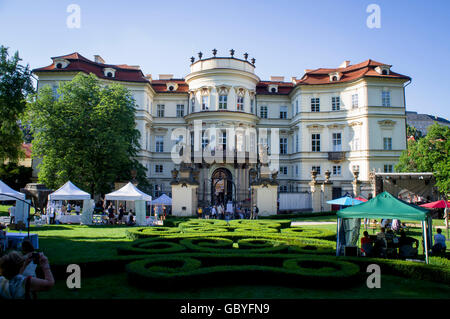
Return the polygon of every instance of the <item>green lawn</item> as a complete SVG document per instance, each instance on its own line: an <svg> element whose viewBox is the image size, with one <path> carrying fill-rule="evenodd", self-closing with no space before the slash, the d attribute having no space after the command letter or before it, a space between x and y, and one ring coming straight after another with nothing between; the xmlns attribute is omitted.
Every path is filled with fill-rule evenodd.
<svg viewBox="0 0 450 319"><path fill-rule="evenodd" d="M320 289L309 289L269 285L265 285L262 277L260 285L248 285L220 286L204 288L188 287L180 291L167 292L144 290L128 284L126 271L120 271L96 277L82 277L82 288L78 290L69 290L66 286L65 280L59 279L51 291L39 294L39 298L43 299L62 298L131 298L135 299L146 298L182 298L295 298L425 298L450 298L450 287L444 284L388 275L382 276L381 289L370 289L363 283L351 288L340 290ZM68 225L49 225L40 227L32 227L32 232L39 234L40 248L49 258L51 264L56 265L94 261L99 259L114 260L117 256L116 247L131 240L126 237L125 230L137 228L121 226L90 226ZM314 225L307 228L335 230L335 225ZM420 236L414 228L410 234L415 237Z"/></svg>

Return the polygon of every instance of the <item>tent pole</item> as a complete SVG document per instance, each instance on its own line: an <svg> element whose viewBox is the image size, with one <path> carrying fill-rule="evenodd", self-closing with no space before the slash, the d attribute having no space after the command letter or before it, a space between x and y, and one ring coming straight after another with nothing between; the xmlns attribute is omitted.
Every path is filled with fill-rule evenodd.
<svg viewBox="0 0 450 319"><path fill-rule="evenodd" d="M337 221L337 233L336 248L336 256L339 256L339 238L340 222L340 218L338 218Z"/></svg>
<svg viewBox="0 0 450 319"><path fill-rule="evenodd" d="M422 221L423 234L424 242L424 248L425 252L426 264L430 263L429 262L428 251L428 241L427 228L426 221Z"/></svg>

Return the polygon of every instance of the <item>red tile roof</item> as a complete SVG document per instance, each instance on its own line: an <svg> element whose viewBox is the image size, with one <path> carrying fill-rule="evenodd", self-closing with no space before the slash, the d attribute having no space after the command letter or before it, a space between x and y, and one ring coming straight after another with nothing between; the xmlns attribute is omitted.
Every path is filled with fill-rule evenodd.
<svg viewBox="0 0 450 319"><path fill-rule="evenodd" d="M294 86L295 85L291 82L286 82L266 81L261 81L257 84L256 89L256 93L258 94L273 95L288 95L292 90ZM278 91L274 93L269 91L268 88L269 85L277 85L278 87Z"/></svg>
<svg viewBox="0 0 450 319"><path fill-rule="evenodd" d="M166 79L164 80L152 80L151 84L153 89L158 93L185 93L189 92L189 87L187 83L186 83L184 79ZM178 85L177 90L171 91L167 89L167 83L175 83Z"/></svg>
<svg viewBox="0 0 450 319"><path fill-rule="evenodd" d="M369 77L390 78L410 80L410 77L391 71L391 69L387 75L380 74L374 69L378 66L387 65L370 59L363 62L343 68L320 68L313 70L305 70L305 73L301 79L296 82L297 85L305 85L328 84L348 82L365 77ZM337 81L330 82L330 78L329 73L340 72L342 77Z"/></svg>
<svg viewBox="0 0 450 319"><path fill-rule="evenodd" d="M51 58L54 59L58 58L67 60L71 63L65 68L61 69L57 69L55 63L45 67L33 69L33 73L44 72L75 72L94 73L97 77L105 79L112 80L134 82L148 82L141 70L137 67L124 64L118 65L105 64L92 61L75 52L71 54ZM103 68L113 68L116 70L114 79L104 75Z"/></svg>
<svg viewBox="0 0 450 319"><path fill-rule="evenodd" d="M30 143L23 143L21 146L21 147L23 150L25 154L26 159L27 158L31 158L31 152L32 154L31 148L32 144Z"/></svg>

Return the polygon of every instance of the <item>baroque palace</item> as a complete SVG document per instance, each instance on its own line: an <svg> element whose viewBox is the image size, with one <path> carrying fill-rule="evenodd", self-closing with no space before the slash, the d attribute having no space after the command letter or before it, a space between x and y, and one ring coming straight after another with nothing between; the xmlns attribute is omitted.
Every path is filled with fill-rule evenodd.
<svg viewBox="0 0 450 319"><path fill-rule="evenodd" d="M213 56L205 59L200 52L197 59L191 58L190 71L183 79L175 78L170 74L162 74L156 79L144 74L138 66L107 64L98 54L92 61L77 53L52 58L52 65L32 70L38 77L38 89L48 84L56 91L59 82L71 80L78 72L93 73L105 83L119 82L132 92L137 105L136 124L141 134L141 148L138 158L148 171L148 177L154 188L153 197L165 193L172 196L172 185L180 166L172 161L171 152L177 141L171 138L171 132L178 128L186 128L192 132L196 121L202 121L202 132L211 127L224 128L217 141L217 146L226 146L231 141L225 130L229 126L257 129L267 129L267 135L258 135L258 143L266 146L270 155L272 149L277 151L279 160L276 181L279 193L309 193L312 171L316 181L332 181L332 198L353 193L352 183L356 173L361 184L361 194L367 197L372 191L369 180L370 171L392 172L402 150L406 148L405 88L410 82L410 77L394 72L390 65L370 60L353 65L346 61L336 68L307 69L302 77L288 80L280 76L273 76L268 80L261 80L255 72L255 59L249 59L247 54L241 59L234 56L234 50L230 50L230 57L217 57L217 50L213 50ZM209 163L202 161L187 165L195 177L195 201L202 205L231 199L244 204L250 201L251 194L252 170L258 172L258 163L252 163L245 157L243 162ZM311 201L305 201L296 208L311 209ZM213 141L204 135L201 141L202 148ZM273 137L273 129L279 129ZM237 147L243 142L238 140Z"/></svg>

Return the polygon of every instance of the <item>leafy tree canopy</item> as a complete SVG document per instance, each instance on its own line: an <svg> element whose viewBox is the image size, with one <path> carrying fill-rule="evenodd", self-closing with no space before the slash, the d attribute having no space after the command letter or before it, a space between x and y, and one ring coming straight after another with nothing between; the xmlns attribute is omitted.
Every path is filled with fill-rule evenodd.
<svg viewBox="0 0 450 319"><path fill-rule="evenodd" d="M33 157L42 158L42 162L39 167L39 180L51 188L55 189L70 180L93 195L106 193L112 190L113 182L131 180L131 170L137 170L137 178L141 186L146 186L145 169L135 158L139 149L140 132L135 128L135 102L130 92L120 84L102 85L94 74L86 75L80 73L71 80L59 86L57 98L48 85L40 90L34 103L30 104L27 114L33 136Z"/></svg>
<svg viewBox="0 0 450 319"><path fill-rule="evenodd" d="M8 48L0 45L0 163L9 158L9 161L16 162L22 155L21 147L23 135L22 130L19 126L19 120L26 107L28 94L35 92L31 78L31 72L28 66L23 66L19 64L21 60L17 51L13 56L9 56Z"/></svg>
<svg viewBox="0 0 450 319"><path fill-rule="evenodd" d="M422 132L415 127L411 125L407 125L407 138L412 137L410 136L414 137L415 140L417 140L423 137L423 136Z"/></svg>
<svg viewBox="0 0 450 319"><path fill-rule="evenodd" d="M396 167L396 170L400 172L434 172L440 192L446 194L450 193L450 159L449 155L450 145L450 127L440 125L436 123L434 125L430 126L427 135L417 141L409 140L407 149L402 154Z"/></svg>

